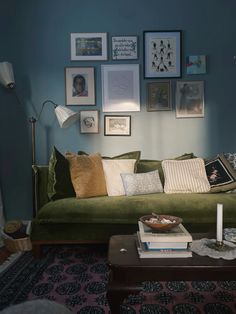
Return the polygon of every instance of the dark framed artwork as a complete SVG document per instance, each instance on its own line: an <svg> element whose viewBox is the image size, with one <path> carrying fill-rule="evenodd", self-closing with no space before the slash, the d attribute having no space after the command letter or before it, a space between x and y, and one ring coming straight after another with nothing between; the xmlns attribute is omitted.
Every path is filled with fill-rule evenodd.
<svg viewBox="0 0 236 314"><path fill-rule="evenodd" d="M149 83L147 85L147 97L148 95L147 104L147 111L159 111L172 110L172 106L171 87L171 82L172 81L169 80L165 81L161 81Z"/></svg>
<svg viewBox="0 0 236 314"><path fill-rule="evenodd" d="M80 133L83 134L99 133L99 111L97 110L81 110L80 113Z"/></svg>
<svg viewBox="0 0 236 314"><path fill-rule="evenodd" d="M104 118L104 135L107 136L130 136L131 134L131 116L129 115L105 115Z"/></svg>
<svg viewBox="0 0 236 314"><path fill-rule="evenodd" d="M181 47L182 43L182 31L178 30L174 31L144 31L143 35L144 51L144 78L174 78L181 77L182 71L182 51Z"/></svg>
<svg viewBox="0 0 236 314"><path fill-rule="evenodd" d="M66 105L95 105L95 92L94 71L94 67L66 67L65 70L66 97Z"/></svg>

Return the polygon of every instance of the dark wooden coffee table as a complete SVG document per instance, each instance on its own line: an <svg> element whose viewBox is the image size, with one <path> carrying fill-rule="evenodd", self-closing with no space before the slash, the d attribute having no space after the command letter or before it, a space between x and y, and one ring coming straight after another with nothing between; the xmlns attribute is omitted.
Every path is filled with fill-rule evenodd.
<svg viewBox="0 0 236 314"><path fill-rule="evenodd" d="M236 280L236 264L235 260L228 261L221 259L215 259L208 257L203 257L193 253L193 257L189 258L172 258L140 259L137 252L135 235L115 235L110 238L108 256L108 260L110 268L109 281L108 285L107 296L111 311L111 314L120 313L119 308L124 298L131 294L136 294L140 292L142 288L142 282L147 281L159 281L198 280ZM205 234L192 234L193 239L199 239L208 236ZM125 249L127 250L124 254L119 250Z"/></svg>

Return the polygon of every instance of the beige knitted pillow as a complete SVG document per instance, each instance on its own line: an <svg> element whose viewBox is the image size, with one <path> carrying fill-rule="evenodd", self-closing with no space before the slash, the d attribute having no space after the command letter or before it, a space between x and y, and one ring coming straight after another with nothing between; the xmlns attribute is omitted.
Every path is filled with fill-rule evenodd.
<svg viewBox="0 0 236 314"><path fill-rule="evenodd" d="M70 153L66 153L66 157L69 162L71 178L74 189L76 193L76 198L85 198L90 197L107 195L106 185L103 168L101 155L97 153L90 155L79 155Z"/></svg>
<svg viewBox="0 0 236 314"><path fill-rule="evenodd" d="M193 158L195 159L181 160L165 160L162 162L162 166L164 174L165 179L164 188L164 193L205 193L210 191L210 185L208 181L205 169L204 160L201 158Z"/></svg>

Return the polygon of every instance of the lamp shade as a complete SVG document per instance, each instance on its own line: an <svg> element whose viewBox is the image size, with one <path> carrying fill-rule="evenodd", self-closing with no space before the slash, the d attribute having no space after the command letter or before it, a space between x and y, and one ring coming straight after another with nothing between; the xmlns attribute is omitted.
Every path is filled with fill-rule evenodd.
<svg viewBox="0 0 236 314"><path fill-rule="evenodd" d="M59 124L61 128L66 128L68 127L78 120L79 116L79 113L77 112L75 112L65 107L59 105L55 107L55 113L57 117Z"/></svg>
<svg viewBox="0 0 236 314"><path fill-rule="evenodd" d="M13 71L12 64L8 62L0 62L0 83L5 87L10 88L14 88L15 86L14 74Z"/></svg>

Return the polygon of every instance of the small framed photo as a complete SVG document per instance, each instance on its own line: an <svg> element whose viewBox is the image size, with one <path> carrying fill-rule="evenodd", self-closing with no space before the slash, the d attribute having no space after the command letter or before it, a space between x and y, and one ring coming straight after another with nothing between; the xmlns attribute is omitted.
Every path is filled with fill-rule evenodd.
<svg viewBox="0 0 236 314"><path fill-rule="evenodd" d="M66 105L95 105L95 92L94 71L94 67L66 67L65 70L66 97Z"/></svg>
<svg viewBox="0 0 236 314"><path fill-rule="evenodd" d="M186 59L186 72L188 75L199 74L205 74L206 72L206 56L204 55L197 55L193 56L187 56Z"/></svg>
<svg viewBox="0 0 236 314"><path fill-rule="evenodd" d="M176 84L176 117L179 118L185 118L204 117L204 81L177 81Z"/></svg>
<svg viewBox="0 0 236 314"><path fill-rule="evenodd" d="M126 116L120 115L105 115L104 118L104 135L107 136L130 136L131 134L131 116L129 115L124 115Z"/></svg>
<svg viewBox="0 0 236 314"><path fill-rule="evenodd" d="M99 133L99 111L97 110L81 110L80 113L80 133L84 134L93 133Z"/></svg>
<svg viewBox="0 0 236 314"><path fill-rule="evenodd" d="M140 97L139 84L140 86L139 77L139 64L125 64L119 65L101 65L102 83L102 100L103 112L121 112L134 111L140 111Z"/></svg>
<svg viewBox="0 0 236 314"><path fill-rule="evenodd" d="M94 60L107 60L107 33L71 33L71 60L89 61Z"/></svg>
<svg viewBox="0 0 236 314"><path fill-rule="evenodd" d="M174 78L181 77L181 57L182 51L181 47L182 43L182 31L178 30L174 31L144 31L143 35L144 49L144 78Z"/></svg>
<svg viewBox="0 0 236 314"><path fill-rule="evenodd" d="M159 111L172 110L172 106L171 87L171 81L169 80L167 81L161 81L149 83L147 85L147 93L148 97L147 106L147 111Z"/></svg>
<svg viewBox="0 0 236 314"><path fill-rule="evenodd" d="M113 36L112 39L112 59L115 60L126 60L137 59L138 57L138 37L136 36Z"/></svg>

